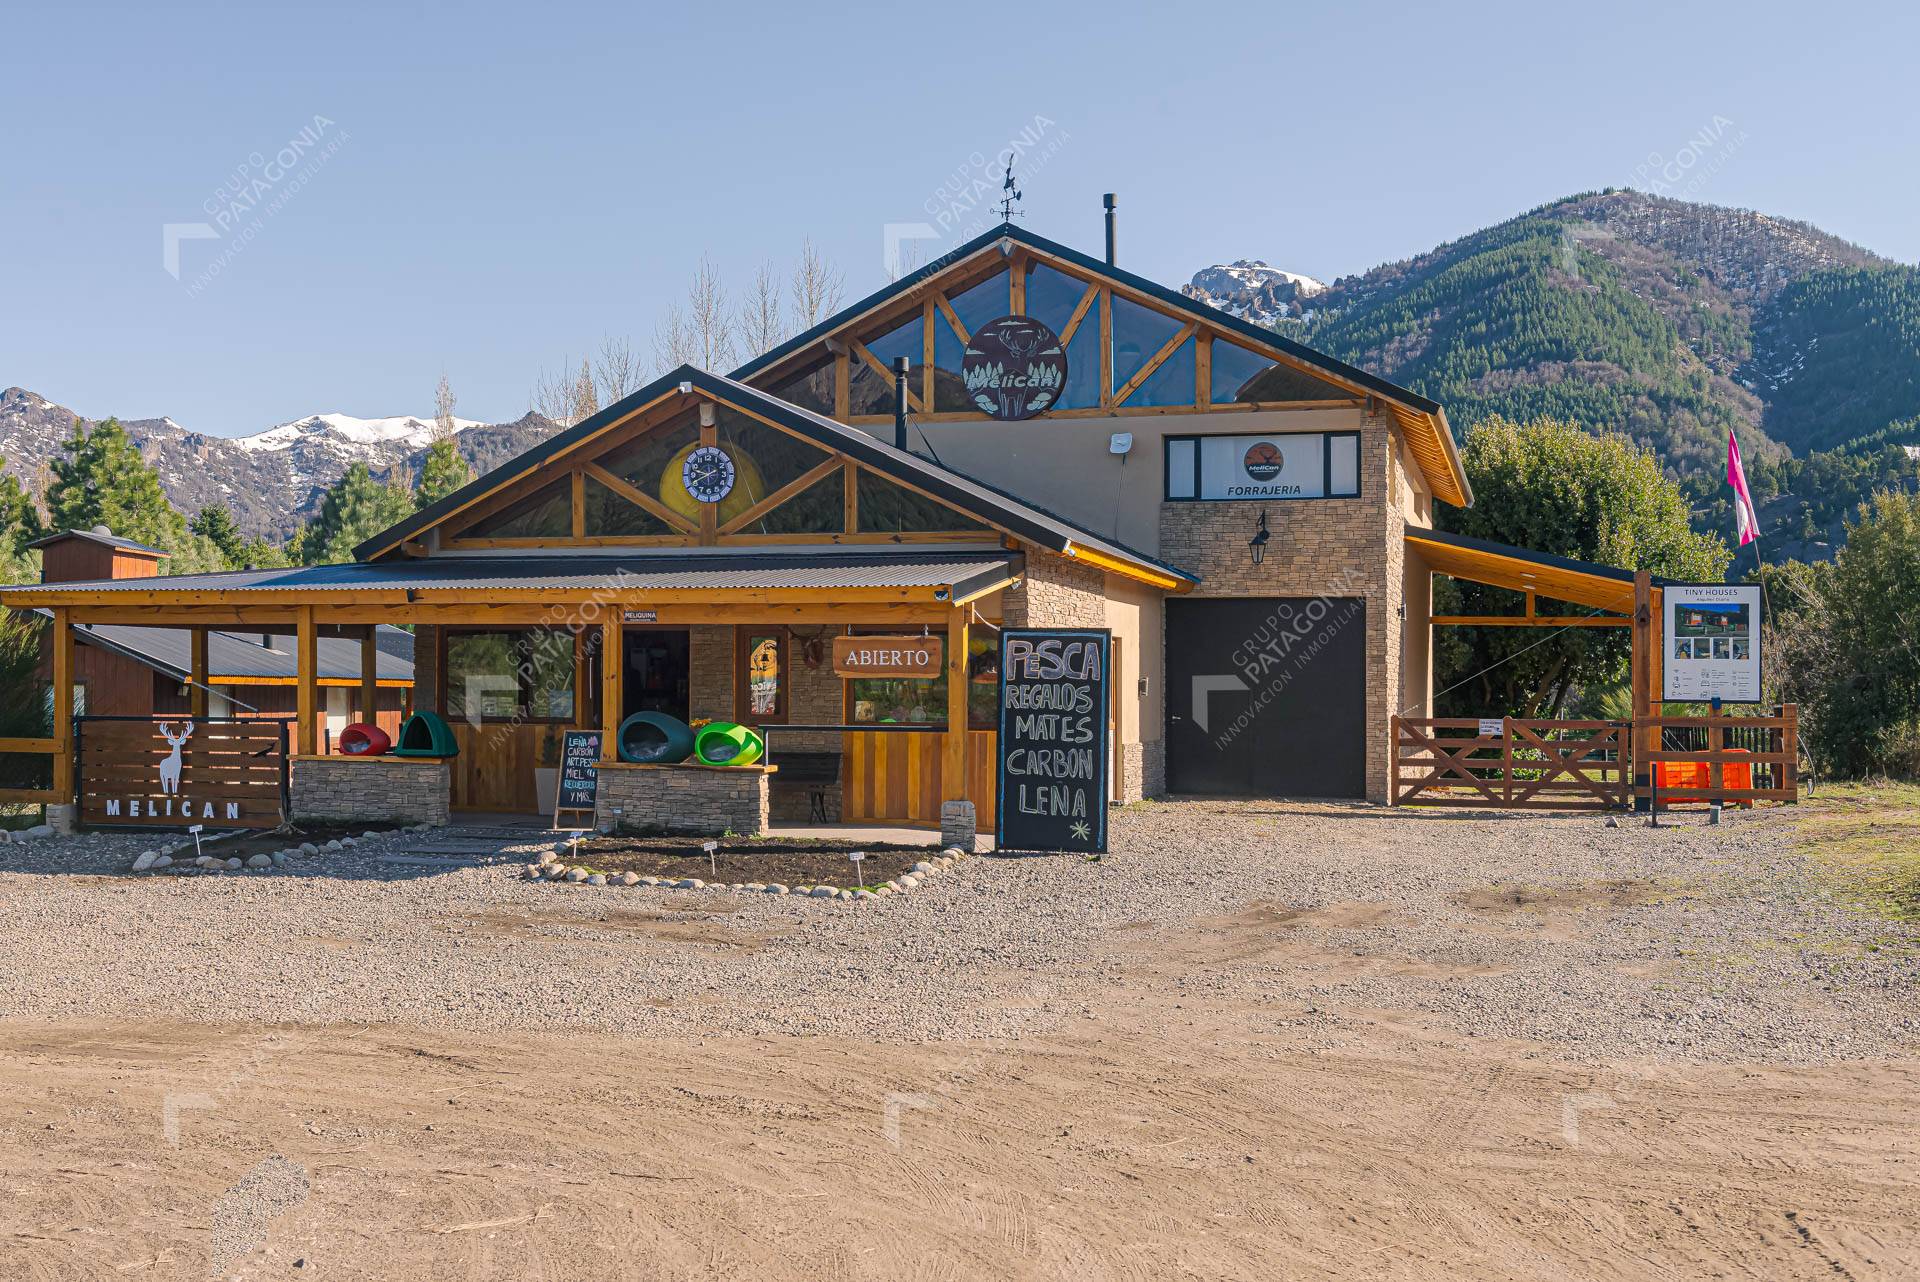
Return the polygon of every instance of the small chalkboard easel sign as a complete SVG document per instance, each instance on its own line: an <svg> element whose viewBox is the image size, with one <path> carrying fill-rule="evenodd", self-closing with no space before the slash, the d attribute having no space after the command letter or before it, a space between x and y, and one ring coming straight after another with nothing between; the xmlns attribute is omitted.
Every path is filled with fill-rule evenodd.
<svg viewBox="0 0 1920 1282"><path fill-rule="evenodd" d="M598 730L565 730L563 734L553 822L554 829L591 827L596 804L598 762L600 758L603 732ZM563 824L561 816L587 814L587 823Z"/></svg>

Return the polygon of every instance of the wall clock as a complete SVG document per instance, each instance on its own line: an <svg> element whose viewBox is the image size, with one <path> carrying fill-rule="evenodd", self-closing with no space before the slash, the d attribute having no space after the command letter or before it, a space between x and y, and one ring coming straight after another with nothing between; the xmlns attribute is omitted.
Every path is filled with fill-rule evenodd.
<svg viewBox="0 0 1920 1282"><path fill-rule="evenodd" d="M703 503L716 504L727 497L734 487L736 471L732 458L722 449L716 446L701 446L689 452L682 466L682 482L690 495Z"/></svg>

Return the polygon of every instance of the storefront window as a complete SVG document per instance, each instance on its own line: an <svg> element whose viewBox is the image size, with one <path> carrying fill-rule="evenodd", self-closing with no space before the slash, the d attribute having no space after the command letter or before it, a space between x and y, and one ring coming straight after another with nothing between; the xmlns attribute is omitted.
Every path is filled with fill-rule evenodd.
<svg viewBox="0 0 1920 1282"><path fill-rule="evenodd" d="M575 709L573 636L570 632L541 629L517 629L493 631L446 631L442 674L442 706L450 720L483 721L572 721Z"/></svg>
<svg viewBox="0 0 1920 1282"><path fill-rule="evenodd" d="M947 676L928 679L898 678L849 678L846 682L846 717L850 724L924 724L944 727L947 723ZM998 716L997 638L976 638L970 647L968 701L970 729L993 729Z"/></svg>
<svg viewBox="0 0 1920 1282"><path fill-rule="evenodd" d="M789 636L785 628L742 628L737 630L736 720L743 724L754 725L785 722L788 718Z"/></svg>

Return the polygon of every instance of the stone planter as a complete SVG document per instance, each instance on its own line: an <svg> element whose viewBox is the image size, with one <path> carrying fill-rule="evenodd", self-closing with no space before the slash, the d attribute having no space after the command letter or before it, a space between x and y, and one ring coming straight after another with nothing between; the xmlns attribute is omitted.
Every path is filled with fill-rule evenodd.
<svg viewBox="0 0 1920 1282"><path fill-rule="evenodd" d="M777 766L718 767L684 763L672 765L602 762L598 768L595 825L600 832L616 831L614 809L621 810L616 829L621 833L717 836L727 833L743 836L763 836L769 824L769 782Z"/></svg>

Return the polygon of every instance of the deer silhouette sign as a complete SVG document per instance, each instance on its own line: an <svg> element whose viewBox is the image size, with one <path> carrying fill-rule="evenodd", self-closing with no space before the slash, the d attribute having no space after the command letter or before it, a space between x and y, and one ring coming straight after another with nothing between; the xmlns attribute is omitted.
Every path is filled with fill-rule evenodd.
<svg viewBox="0 0 1920 1282"><path fill-rule="evenodd" d="M165 794L178 794L182 769L182 748L194 731L194 723L189 720L177 736L173 733L170 723L159 723L158 731L171 747L171 753L160 763L159 772L161 791Z"/></svg>

